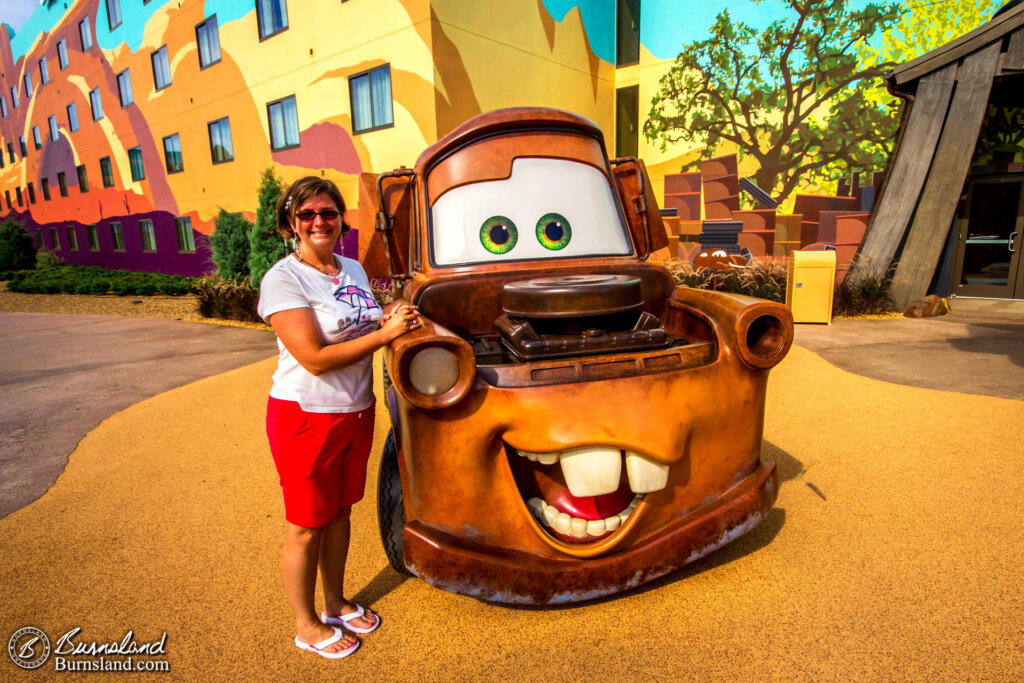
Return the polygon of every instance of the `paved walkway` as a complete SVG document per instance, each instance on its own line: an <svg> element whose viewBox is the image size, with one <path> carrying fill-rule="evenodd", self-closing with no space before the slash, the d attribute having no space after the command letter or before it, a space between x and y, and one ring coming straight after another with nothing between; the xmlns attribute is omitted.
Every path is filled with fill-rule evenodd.
<svg viewBox="0 0 1024 683"><path fill-rule="evenodd" d="M175 387L276 355L276 342L272 332L199 324L137 318L0 312L0 465L0 518L38 499L56 481L80 439L109 416L140 401Z"/></svg>

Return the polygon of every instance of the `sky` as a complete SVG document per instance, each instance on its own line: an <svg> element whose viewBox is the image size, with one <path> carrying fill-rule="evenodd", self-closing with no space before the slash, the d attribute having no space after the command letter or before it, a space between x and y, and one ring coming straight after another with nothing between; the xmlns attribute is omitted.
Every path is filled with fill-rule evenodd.
<svg viewBox="0 0 1024 683"><path fill-rule="evenodd" d="M16 32L20 30L23 25L30 15L40 4L39 0L3 0L0 4L0 22L9 24Z"/></svg>

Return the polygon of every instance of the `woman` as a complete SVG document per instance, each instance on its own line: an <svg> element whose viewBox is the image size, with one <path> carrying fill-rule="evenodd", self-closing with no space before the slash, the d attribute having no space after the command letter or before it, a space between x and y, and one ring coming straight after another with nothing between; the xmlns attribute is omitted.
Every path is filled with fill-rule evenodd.
<svg viewBox="0 0 1024 683"><path fill-rule="evenodd" d="M344 598L343 584L350 532L350 509L363 495L374 421L374 397L372 389L372 353L419 324L417 309L403 305L385 316L374 299L365 273L357 261L334 255L335 244L348 229L343 219L346 204L332 181L310 176L294 182L277 204L278 231L286 238L297 238L299 250L276 263L262 279L258 313L271 324L277 336L280 353L268 404L267 433L283 490L287 527L282 552L282 571L286 594L296 617L296 646L334 660L349 655L359 647L359 641L336 627L342 626L356 633L370 633L380 625L380 617ZM317 566L320 570L325 609L318 619L314 609Z"/></svg>

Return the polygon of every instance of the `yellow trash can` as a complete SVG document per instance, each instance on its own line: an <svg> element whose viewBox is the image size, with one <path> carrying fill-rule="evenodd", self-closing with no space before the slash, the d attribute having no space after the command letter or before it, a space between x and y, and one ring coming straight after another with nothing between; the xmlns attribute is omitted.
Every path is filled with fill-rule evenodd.
<svg viewBox="0 0 1024 683"><path fill-rule="evenodd" d="M836 251L794 251L789 256L786 303L791 309L795 323L821 323L830 324L831 320L836 264Z"/></svg>

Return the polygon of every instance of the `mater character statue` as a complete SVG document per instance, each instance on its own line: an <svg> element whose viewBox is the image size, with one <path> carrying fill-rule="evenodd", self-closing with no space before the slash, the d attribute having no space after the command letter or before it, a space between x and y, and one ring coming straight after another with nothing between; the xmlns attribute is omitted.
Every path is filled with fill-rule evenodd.
<svg viewBox="0 0 1024 683"><path fill-rule="evenodd" d="M607 159L601 129L584 117L553 109L517 108L485 113L467 121L421 154L413 171L405 168L378 177L378 237L397 298L420 307L423 327L396 339L384 352L389 377L388 406L393 427L382 454L378 498L381 537L390 563L438 588L501 603L542 604L581 601L630 589L690 563L748 532L763 519L778 495L775 465L760 462L767 374L786 354L792 342L792 316L787 306L756 299L674 286L669 271L645 259L668 242L643 164L635 158Z"/></svg>

